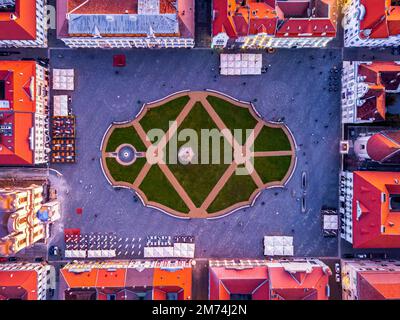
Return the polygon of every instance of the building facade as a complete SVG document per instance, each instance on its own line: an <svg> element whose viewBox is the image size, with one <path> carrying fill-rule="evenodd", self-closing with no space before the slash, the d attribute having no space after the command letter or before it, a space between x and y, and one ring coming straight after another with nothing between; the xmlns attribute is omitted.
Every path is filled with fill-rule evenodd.
<svg viewBox="0 0 400 320"><path fill-rule="evenodd" d="M309 258L305 259L299 258L287 260L211 260L209 263L209 300L327 300L330 294L329 283L329 277L332 273L328 266L319 260Z"/></svg>
<svg viewBox="0 0 400 320"><path fill-rule="evenodd" d="M49 145L49 87L48 70L34 61L0 61L0 166L31 166L47 164L50 150Z"/></svg>
<svg viewBox="0 0 400 320"><path fill-rule="evenodd" d="M213 0L212 33L212 48L232 48L236 47L252 49L267 48L284 48L323 47L336 37L337 21L337 7L336 0L296 1L264 0L260 1L256 0L239 1L235 0Z"/></svg>
<svg viewBox="0 0 400 320"><path fill-rule="evenodd" d="M400 248L400 233L398 217L400 210L400 172L366 171L346 172L341 173L340 182L340 193L341 237L352 244L354 248Z"/></svg>
<svg viewBox="0 0 400 320"><path fill-rule="evenodd" d="M0 300L6 300L11 299L16 300L46 300L48 289L55 289L55 270L53 266L41 263L28 263L24 262L22 263L4 263L0 264Z"/></svg>
<svg viewBox="0 0 400 320"><path fill-rule="evenodd" d="M24 249L29 247L38 242L46 242L50 235L50 226L56 221L60 219L60 205L57 200L49 201L45 201L44 196L44 190L43 186L31 185L30 187L22 188L4 188L0 189L0 213L1 221L4 221L4 225L0 225L0 256L8 256L13 255Z"/></svg>
<svg viewBox="0 0 400 320"><path fill-rule="evenodd" d="M400 299L400 261L380 261L358 260L342 260L341 267L342 289L342 299L347 300L375 300L396 299Z"/></svg>
<svg viewBox="0 0 400 320"><path fill-rule="evenodd" d="M348 0L343 3L342 12L343 13L344 43L345 47L371 47L394 46L400 45L400 6L392 0Z"/></svg>
<svg viewBox="0 0 400 320"><path fill-rule="evenodd" d="M194 21L194 0L141 0L137 1L123 0L94 0L85 2L73 0L57 0L57 36L68 46L74 48L188 48L194 47L194 34L195 30Z"/></svg>
<svg viewBox="0 0 400 320"><path fill-rule="evenodd" d="M60 300L190 300L192 293L192 264L190 260L177 260L173 261L165 260L108 260L106 261L89 261L73 262L68 264L60 270Z"/></svg>
<svg viewBox="0 0 400 320"><path fill-rule="evenodd" d="M386 98L388 94L396 94L400 92L400 61L395 61L385 62L381 61L371 62L349 61L343 61L342 84L342 94L341 98L342 112L342 123L367 123L386 120Z"/></svg>
<svg viewBox="0 0 400 320"><path fill-rule="evenodd" d="M48 29L46 0L0 0L0 47L47 47L47 30Z"/></svg>

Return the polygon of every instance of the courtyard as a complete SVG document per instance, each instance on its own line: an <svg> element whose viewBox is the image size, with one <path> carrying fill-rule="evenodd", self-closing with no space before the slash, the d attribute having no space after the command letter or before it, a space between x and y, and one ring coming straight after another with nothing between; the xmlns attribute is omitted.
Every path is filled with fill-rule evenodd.
<svg viewBox="0 0 400 320"><path fill-rule="evenodd" d="M63 201L63 228L80 228L82 233L95 232L114 232L121 236L143 238L149 235L193 235L196 239L196 257L215 257L262 258L262 238L266 235L294 235L295 256L338 256L337 238L322 238L320 211L322 205L337 206L339 158L338 148L340 133L340 92L329 86L329 78L332 67L340 67L341 50L279 50L274 54L264 54L264 65L270 65L266 73L259 76L227 77L218 75L219 55L209 50L181 50L149 51L133 50L127 51L75 50L51 49L51 68L73 68L79 71L76 76L75 90L72 94L72 107L77 119L77 163L69 165L52 165L51 168L58 170L63 176L52 175L51 179ZM297 143L297 165L292 177L284 188L273 188L262 191L252 207L241 209L227 216L216 219L177 219L150 207L145 207L134 195L133 190L112 187L104 176L101 167L101 144L105 130L114 122L124 122L135 117L145 103L157 100L179 91L188 89L194 91L217 90L240 100L252 102L264 121L283 121L290 129ZM117 69L112 67L112 55L126 53L127 64L125 68ZM308 182L306 190L301 189L301 173L306 171ZM301 199L304 195L308 206L304 213L301 209ZM59 234L53 242L62 245L63 235ZM84 209L81 215L76 214L77 207Z"/></svg>

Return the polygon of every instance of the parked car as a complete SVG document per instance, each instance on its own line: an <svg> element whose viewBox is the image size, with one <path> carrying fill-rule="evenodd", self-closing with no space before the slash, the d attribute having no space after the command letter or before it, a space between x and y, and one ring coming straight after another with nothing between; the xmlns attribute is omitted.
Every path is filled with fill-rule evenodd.
<svg viewBox="0 0 400 320"><path fill-rule="evenodd" d="M61 255L61 251L60 251L59 247L55 246L50 246L49 251L49 255L52 256L59 256Z"/></svg>
<svg viewBox="0 0 400 320"><path fill-rule="evenodd" d="M371 253L370 255L370 259L380 260L384 260L387 259L387 254L383 252L379 253Z"/></svg>

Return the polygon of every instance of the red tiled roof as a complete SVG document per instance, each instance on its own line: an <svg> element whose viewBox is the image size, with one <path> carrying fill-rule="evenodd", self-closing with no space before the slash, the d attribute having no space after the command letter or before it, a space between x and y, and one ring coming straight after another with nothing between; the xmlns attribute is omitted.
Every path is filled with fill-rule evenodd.
<svg viewBox="0 0 400 320"><path fill-rule="evenodd" d="M173 270L157 268L146 268L143 270L138 270L134 268L120 267L111 269L91 267L86 270L81 270L84 272L73 272L68 269L61 269L61 273L63 282L63 286L67 289L94 288L103 292L109 288L113 293L125 288L152 288L155 300L166 299L166 293L171 292L177 292L180 299L191 299L191 293L192 281L191 283L192 272L192 268L185 268Z"/></svg>
<svg viewBox="0 0 400 320"><path fill-rule="evenodd" d="M400 272L393 272L387 271L383 272L375 271L367 272L358 272L357 276L358 280L358 298L361 300L369 300L400 299Z"/></svg>
<svg viewBox="0 0 400 320"><path fill-rule="evenodd" d="M400 195L400 185L397 184L400 180L400 173L389 172L355 171L353 174L353 248L400 248L400 230L399 232L400 218L398 212L391 211L389 207L390 195ZM385 197L386 201L382 201L383 197ZM357 205L360 209L357 213Z"/></svg>
<svg viewBox="0 0 400 320"><path fill-rule="evenodd" d="M68 37L68 21L66 18L67 13L82 14L107 14L111 15L116 14L138 14L138 0L92 0L87 2L86 0L57 0L57 35L59 38ZM160 0L160 14L177 14L179 23L180 37L194 37L195 29L194 13L195 7L194 0Z"/></svg>
<svg viewBox="0 0 400 320"><path fill-rule="evenodd" d="M248 0L245 7L241 6L239 1L231 0L213 0L213 7L214 14L212 32L214 36L224 31L230 38L235 39L241 36L254 35L260 33L265 33L279 37L283 37L287 36L294 37L311 37L319 36L332 37L336 35L336 8L333 0L318 0L317 7L319 3L329 6L329 16L306 19L307 15L308 2L295 1L291 2L268 0L258 2L254 0Z"/></svg>
<svg viewBox="0 0 400 320"><path fill-rule="evenodd" d="M360 4L365 8L365 14L363 18L360 23L360 38L387 38L393 35L398 35L400 32L400 7L396 6L392 6L390 0L360 0Z"/></svg>
<svg viewBox="0 0 400 320"><path fill-rule="evenodd" d="M271 281L271 294L278 296L273 299L284 300L324 300L328 299L326 288L328 284L329 277L321 267L313 267L312 272L308 273L300 271L293 274L287 271L282 267L269 267L269 273Z"/></svg>
<svg viewBox="0 0 400 320"><path fill-rule="evenodd" d="M364 120L374 119L376 121L381 121L386 119L386 104L385 99L387 90L397 90L400 84L400 65L391 61L378 61L370 63L361 63L358 67L358 76L362 76L365 77L364 83L368 84L369 90L361 99L365 100L364 104L357 107L357 118Z"/></svg>
<svg viewBox="0 0 400 320"><path fill-rule="evenodd" d="M138 13L138 0L92 0L88 1L84 0L67 0L68 6L68 12L74 11L75 14L122 14L126 13L130 14L134 14ZM160 0L160 13L175 13L176 11L173 3L177 0Z"/></svg>
<svg viewBox="0 0 400 320"><path fill-rule="evenodd" d="M267 300L274 299L297 300L308 299L312 300L328 298L326 288L331 273L326 271L320 266L314 265L310 273L302 272L288 273L282 264L275 262L267 266L250 268L241 270L230 269L223 267L210 267L209 278L209 300L227 300L231 299L231 294L246 294L251 295L253 300Z"/></svg>
<svg viewBox="0 0 400 320"><path fill-rule="evenodd" d="M16 9L13 14L16 19L11 19L11 12L0 12L0 40L36 40L36 0L16 0Z"/></svg>
<svg viewBox="0 0 400 320"><path fill-rule="evenodd" d="M37 275L36 271L0 271L0 300L13 299L21 298L25 300L37 300L38 275Z"/></svg>
<svg viewBox="0 0 400 320"><path fill-rule="evenodd" d="M249 269L239 270L231 269L227 269L223 267L210 267L210 300L229 300L231 294L251 294L254 300L269 300L269 295L268 276L267 267L256 267Z"/></svg>
<svg viewBox="0 0 400 320"><path fill-rule="evenodd" d="M387 132L382 132L375 134L368 140L367 147L367 152L371 159L378 162L390 162L390 160L395 158L399 158L400 154L400 131L385 131Z"/></svg>
<svg viewBox="0 0 400 320"><path fill-rule="evenodd" d="M11 135L0 135L0 165L29 165L33 164L33 150L31 150L29 138L31 129L34 125L34 114L36 110L36 101L35 97L36 87L36 63L33 61L0 61L0 80L5 81L5 97L9 104L9 109L2 109L0 112L0 123L12 125Z"/></svg>

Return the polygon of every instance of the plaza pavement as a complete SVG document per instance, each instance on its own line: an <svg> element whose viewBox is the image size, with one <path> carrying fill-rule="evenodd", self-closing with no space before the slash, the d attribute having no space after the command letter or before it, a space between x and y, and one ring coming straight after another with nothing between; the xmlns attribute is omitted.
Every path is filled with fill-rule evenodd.
<svg viewBox="0 0 400 320"><path fill-rule="evenodd" d="M337 82L337 91L328 91L330 70L333 66L340 67L342 50L279 50L274 54L264 54L264 65L270 65L267 72L259 76L224 77L218 75L219 55L209 50L78 50L53 49L51 53L51 67L56 68L74 68L76 72L76 89L72 94L72 107L77 119L77 163L70 165L54 165L50 166L64 174L61 179L52 174L52 180L59 188L58 192L63 201L63 227L68 228L80 228L82 232L115 232L122 236L143 237L156 234L177 235L187 234L196 236L196 257L228 257L245 258L262 257L262 239L264 235L294 235L295 256L336 256L338 244L336 238L323 238L319 211L322 205L337 206L338 192L340 120L340 78ZM135 200L130 190L114 190L106 181L100 167L100 144L104 133L112 121L124 121L134 117L144 103L156 100L183 89L202 90L207 88L217 90L244 101L253 101L260 114L267 120L282 118L294 134L298 147L298 161L296 171L285 189L272 189L264 191L257 200L254 207L241 210L229 216L215 220L195 219L184 221L166 215L154 209L143 207L140 202ZM301 214L301 171L306 171L308 175L308 184L306 192L307 212ZM123 53L127 55L127 67L119 69L112 68L112 54ZM83 214L78 216L75 212L78 207L83 207ZM62 233L53 242L62 244Z"/></svg>

